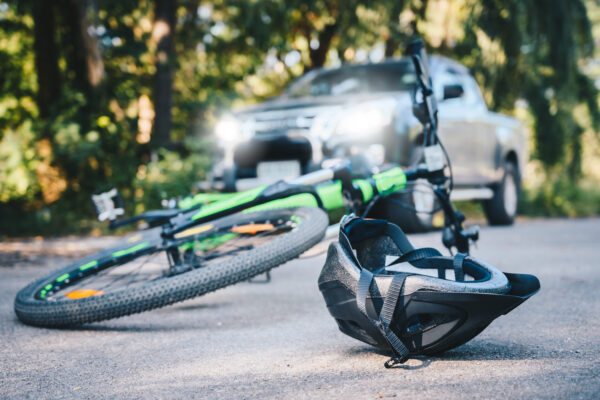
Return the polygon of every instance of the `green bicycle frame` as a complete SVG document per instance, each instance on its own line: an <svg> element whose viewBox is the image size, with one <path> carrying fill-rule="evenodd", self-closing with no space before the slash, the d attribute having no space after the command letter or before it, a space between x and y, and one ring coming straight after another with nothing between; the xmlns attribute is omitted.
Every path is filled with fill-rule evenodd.
<svg viewBox="0 0 600 400"><path fill-rule="evenodd" d="M289 183L281 182L268 186L262 186L239 193L229 194L218 194L214 197L208 197L203 193L187 199L180 204L181 208L188 208L197 207L198 203L215 200L203 206L195 212L190 212L185 214L187 221L183 221L166 234L175 234L193 226L219 217L241 211L246 212L283 208L306 207L322 207L326 212L345 207L342 180L334 180L333 182L310 184L303 185L301 176L297 184L293 181ZM395 167L365 179L352 179L352 186L359 193L363 203L367 203L376 195L386 195L405 188L407 179L401 167Z"/></svg>

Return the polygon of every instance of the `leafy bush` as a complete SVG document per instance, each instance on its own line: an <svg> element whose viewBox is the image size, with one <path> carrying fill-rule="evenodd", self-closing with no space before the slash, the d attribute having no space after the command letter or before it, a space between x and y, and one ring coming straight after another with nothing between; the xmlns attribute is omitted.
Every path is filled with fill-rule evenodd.
<svg viewBox="0 0 600 400"><path fill-rule="evenodd" d="M205 173L209 165L209 157L204 153L193 152L182 158L177 152L169 151L162 149L157 155L153 161L139 166L133 185L134 192L133 201L135 213L139 213L146 210L160 208L164 200L189 195L194 189L199 180L205 177Z"/></svg>
<svg viewBox="0 0 600 400"><path fill-rule="evenodd" d="M577 184L573 182L565 176L561 176L549 180L539 187L531 188L525 188L522 199L520 212L525 215L536 216L562 216L575 217L594 216L600 214L600 190L597 184L591 180L583 180Z"/></svg>
<svg viewBox="0 0 600 400"><path fill-rule="evenodd" d="M209 161L208 157L205 153L192 152L183 157L175 151L160 150L146 163L139 163L134 160L126 167L133 170L137 165L137 171L128 185L121 173L118 180L96 181L86 184L90 188L83 191L81 186L66 188L60 199L49 204L41 200L36 203L28 202L24 196L17 195L0 205L0 219L2 223L2 235L12 236L37 235L57 235L73 233L87 233L91 231L106 232L106 224L101 224L95 221L92 205L89 196L92 192L107 189L115 184L123 196L128 216L152 209L161 208L162 201L173 197L184 196L192 192L197 182L205 176ZM23 167L23 175L32 172ZM15 190L21 188L15 185ZM33 197L40 197L39 193ZM95 182L98 186L93 188Z"/></svg>

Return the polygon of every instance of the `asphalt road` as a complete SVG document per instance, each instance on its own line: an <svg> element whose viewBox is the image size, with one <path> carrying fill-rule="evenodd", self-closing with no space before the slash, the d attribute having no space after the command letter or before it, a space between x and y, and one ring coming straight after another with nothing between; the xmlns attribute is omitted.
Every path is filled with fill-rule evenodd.
<svg viewBox="0 0 600 400"><path fill-rule="evenodd" d="M385 398L436 399L481 398L565 398L600 399L600 219L571 220L567 219L523 221L511 228L484 228L474 255L506 271L537 274L543 289L508 315L499 318L474 340L441 356L412 359L401 368L387 370L382 366L388 356L339 332L326 309L316 284L324 256L293 261L273 271L271 284L243 283L191 301L146 313L69 330L52 330L28 327L18 322L12 309L17 289L64 261L69 254L106 243L101 240L61 240L0 246L0 305L0 398L319 398L370 399ZM440 245L439 232L411 237L417 245ZM41 257L26 257L28 248L51 249Z"/></svg>

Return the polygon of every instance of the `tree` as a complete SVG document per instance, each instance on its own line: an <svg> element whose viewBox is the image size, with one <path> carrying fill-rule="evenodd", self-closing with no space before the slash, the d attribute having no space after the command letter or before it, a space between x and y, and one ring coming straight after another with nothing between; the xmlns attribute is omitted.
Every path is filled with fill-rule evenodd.
<svg viewBox="0 0 600 400"><path fill-rule="evenodd" d="M98 94L97 90L102 80L104 72L104 66L96 36L91 31L91 26L88 20L88 15L95 12L91 0L63 0L58 3L61 11L61 28L60 43L64 50L68 69L74 76L68 81L74 89L84 93L87 99L86 106L89 110L88 114L93 111L97 112L98 106L96 99ZM89 124L84 115L81 123Z"/></svg>
<svg viewBox="0 0 600 400"><path fill-rule="evenodd" d="M58 66L58 51L56 46L55 37L56 33L55 26L55 3L50 1L40 0L33 1L32 11L34 22L34 41L35 63L38 87L37 98L37 103L41 118L47 118L50 114L50 110L53 104L57 103L60 93L60 78Z"/></svg>
<svg viewBox="0 0 600 400"><path fill-rule="evenodd" d="M171 145L170 133L171 135L173 96L173 77L175 69L175 35L177 2L174 0L155 0L155 18L152 36L154 42L156 46L156 59L155 63L156 67L156 79L154 96L155 108L155 115L153 139L155 146L162 147L167 147Z"/></svg>
<svg viewBox="0 0 600 400"><path fill-rule="evenodd" d="M581 72L579 65L581 60L591 55L594 47L584 0L531 0L525 1L473 0L467 3L473 10L465 27L466 37L457 47L459 52L482 79L485 86L493 92L491 108L502 110L512 110L517 99L522 98L527 101L535 120L535 154L547 167L565 163L572 178L577 178L580 170L580 136L584 129L582 122L578 121L573 111L579 103L584 105L596 130L600 125L600 114L598 110L597 93L590 79ZM502 53L491 62L486 56L482 43L487 43L489 47L498 46L497 53Z"/></svg>

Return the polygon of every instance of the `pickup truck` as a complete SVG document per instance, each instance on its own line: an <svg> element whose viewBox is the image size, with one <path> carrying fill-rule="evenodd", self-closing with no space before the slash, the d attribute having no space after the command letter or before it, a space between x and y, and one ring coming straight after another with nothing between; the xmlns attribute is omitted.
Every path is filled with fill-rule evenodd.
<svg viewBox="0 0 600 400"><path fill-rule="evenodd" d="M408 167L422 161L421 126L413 115L411 97L416 77L409 58L400 58L379 63L344 65L338 68L313 70L294 81L280 96L225 116L217 123L215 131L223 155L212 171L213 180L227 190L239 190L281 179L291 178L328 165L338 159L350 158L354 164L377 168L392 162ZM434 92L438 103L439 135L451 161L454 188L451 199L456 200L481 200L489 223L496 225L512 224L516 216L522 176L527 157L526 146L526 131L517 119L489 111L476 82L464 66L446 57L431 56L430 66ZM374 209L374 216L383 216L396 222L409 231L423 231L431 228L436 205L431 189L421 182L410 190L385 200Z"/></svg>

